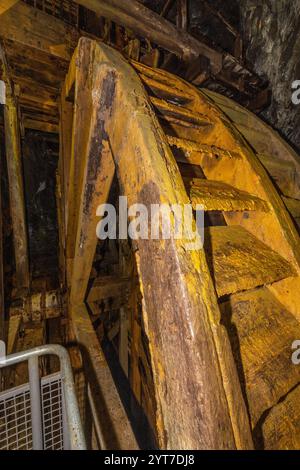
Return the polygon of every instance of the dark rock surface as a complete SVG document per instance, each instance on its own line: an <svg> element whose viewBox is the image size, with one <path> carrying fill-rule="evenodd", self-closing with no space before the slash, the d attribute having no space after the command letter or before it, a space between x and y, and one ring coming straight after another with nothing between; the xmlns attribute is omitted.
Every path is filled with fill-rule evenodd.
<svg viewBox="0 0 300 470"><path fill-rule="evenodd" d="M247 64L257 73L264 76L269 80L272 91L272 98L271 105L262 113L262 117L275 128L291 143L300 151L300 105L294 105L291 100L292 92L291 85L294 80L300 79L300 0L240 0L240 12L241 26L246 52Z"/></svg>

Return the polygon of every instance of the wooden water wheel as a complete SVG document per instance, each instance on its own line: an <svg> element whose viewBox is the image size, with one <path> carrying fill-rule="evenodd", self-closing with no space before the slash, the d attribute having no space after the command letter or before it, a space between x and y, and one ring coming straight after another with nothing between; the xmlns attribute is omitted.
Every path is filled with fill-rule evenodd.
<svg viewBox="0 0 300 470"><path fill-rule="evenodd" d="M129 310L130 364L126 366L135 395L144 408L161 448L242 448L291 449L300 447L300 367L291 362L292 344L300 335L298 298L300 290L300 245L297 230L282 198L263 165L262 151L257 143L260 136L269 150L277 148L289 164L299 165L295 155L287 157L270 129L264 136L256 127L244 133L238 123L245 118L246 112L215 93L200 91L177 77L159 69L153 69L135 62L129 64L117 51L82 38L73 58L63 92L63 158L61 162L66 213L61 216L66 222L66 267L71 317L76 331L80 331L78 312L84 303L96 304L110 299L119 315L119 323ZM89 283L89 278L96 251L96 209L99 204L114 201L117 195L126 195L129 203L202 204L205 210L205 236L203 249L186 251L185 240L137 240L133 243L119 243L123 267L120 274L108 269L109 277L97 272ZM297 183L295 179L293 190L284 195L298 202Z"/></svg>

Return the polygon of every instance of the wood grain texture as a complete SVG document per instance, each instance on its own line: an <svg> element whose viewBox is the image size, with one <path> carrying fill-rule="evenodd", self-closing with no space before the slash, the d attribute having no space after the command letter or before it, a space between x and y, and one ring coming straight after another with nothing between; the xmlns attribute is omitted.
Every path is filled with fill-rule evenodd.
<svg viewBox="0 0 300 470"><path fill-rule="evenodd" d="M265 245L244 229L238 226L232 226L228 227L211 227L206 230L204 241L211 271L212 277L214 278L217 292L219 296L230 294L243 290L250 289L282 279L291 276L294 272L292 266L280 256Z"/></svg>

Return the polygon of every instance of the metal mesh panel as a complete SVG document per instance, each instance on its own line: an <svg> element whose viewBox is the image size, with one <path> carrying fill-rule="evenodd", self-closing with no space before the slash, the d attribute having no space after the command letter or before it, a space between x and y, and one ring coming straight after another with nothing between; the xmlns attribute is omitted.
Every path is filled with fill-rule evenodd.
<svg viewBox="0 0 300 470"><path fill-rule="evenodd" d="M43 426L44 449L59 450L63 450L64 445L63 432L63 406L61 380L60 377L57 376L42 382L42 404Z"/></svg>
<svg viewBox="0 0 300 470"><path fill-rule="evenodd" d="M70 360L67 350L59 345L43 345L27 351L23 351L0 358L0 371L5 367L10 367L23 362L28 361L28 369L29 383L0 392L0 449L9 449L13 450L22 449L27 450L53 449L57 450L62 449L86 449L86 444L80 418ZM59 358L60 364L60 372L40 378L41 367L39 363L45 355L53 355Z"/></svg>
<svg viewBox="0 0 300 470"><path fill-rule="evenodd" d="M0 450L32 450L32 434L31 411L29 383L18 387L16 387L0 394ZM62 387L60 374L54 374L41 379L41 392L43 435L43 439L44 449L53 450L63 450L64 446L64 402L62 394Z"/></svg>
<svg viewBox="0 0 300 470"><path fill-rule="evenodd" d="M0 450L6 449L11 450L28 450L32 449L32 433L31 420L30 397L29 387L21 386L2 394L0 400Z"/></svg>

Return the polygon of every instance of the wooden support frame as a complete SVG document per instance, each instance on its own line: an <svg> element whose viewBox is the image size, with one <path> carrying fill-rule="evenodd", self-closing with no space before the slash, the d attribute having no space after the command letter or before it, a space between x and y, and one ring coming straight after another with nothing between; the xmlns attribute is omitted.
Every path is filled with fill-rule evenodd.
<svg viewBox="0 0 300 470"><path fill-rule="evenodd" d="M24 190L21 151L19 116L15 95L14 96L5 54L0 44L0 56L3 66L4 75L7 86L6 95L6 103L4 107L5 146L8 174L10 199L10 207L12 220L15 258L17 287L21 290L29 288L30 281L29 274L29 265L28 248Z"/></svg>
<svg viewBox="0 0 300 470"><path fill-rule="evenodd" d="M80 305L84 300L97 242L96 229L97 223L96 212L99 205L107 201L114 174L114 164L108 142L104 142L102 151L97 149L96 144L101 136L98 135L103 103L102 97L92 95L93 78L90 74L88 66L90 58L89 50L80 51L77 63L72 60L64 92L67 99L74 87L75 97L70 161L65 155L66 166L65 177L67 181L66 191L68 195L66 205L67 212L66 221L66 255L68 262L67 274L71 288L70 295L71 303Z"/></svg>
<svg viewBox="0 0 300 470"><path fill-rule="evenodd" d="M3 228L2 205L2 192L1 177L0 180L0 340L5 340L5 313L4 290L4 280L3 259ZM2 148L0 148L0 174L2 174L3 168L3 161L4 155L2 155ZM2 120L3 115L3 111L4 105L0 103L0 116ZM2 139L2 129L0 129L0 139ZM0 142L0 146L2 147L2 142ZM0 381L1 379L1 373L0 375ZM1 391L1 384L0 389Z"/></svg>
<svg viewBox="0 0 300 470"><path fill-rule="evenodd" d="M70 296L70 300L73 305L84 303L89 278L95 253L97 242L96 230L98 221L96 215L98 206L107 202L115 171L114 162L108 144L104 144L100 155L97 149L95 154L95 143L91 141L89 148L89 154L86 161L86 166L84 172L82 198L80 203L75 250L72 266L72 276ZM91 138L97 142L99 130L99 121L97 117L92 124L92 130ZM95 112L100 112L96 107Z"/></svg>
<svg viewBox="0 0 300 470"><path fill-rule="evenodd" d="M102 450L108 449L137 450L138 446L133 433L118 392L115 385L108 365L103 352L99 346L99 342L89 317L86 307L83 305L73 305L70 309L72 324L82 357L86 375L92 394L96 409L98 420L101 426L101 437Z"/></svg>
<svg viewBox="0 0 300 470"><path fill-rule="evenodd" d="M222 69L223 58L222 53L218 52L179 29L160 15L154 12L135 0L76 0L74 1L98 14L119 24L127 28L172 52L186 60L197 57L200 54L208 57L214 73L218 73Z"/></svg>
<svg viewBox="0 0 300 470"><path fill-rule="evenodd" d="M171 239L167 245L158 240L137 240L135 254L143 300L143 316L149 342L157 406L156 422L160 447L172 449L179 448L225 449L234 448L252 448L252 443L247 414L241 393L229 342L225 330L220 324L220 315L214 290L207 266L203 251L187 253L183 246L184 242ZM119 53L108 47L83 38L79 43L75 56L77 68L84 58L90 78L85 84L91 85L92 95L97 98L93 109L98 111L89 117L90 129L88 137L82 132L78 145L85 149L82 176L80 204L73 210L78 213L75 245L70 302L70 309L82 308L84 289L76 290L87 283L92 260L91 235L88 230L94 230L95 221L90 219L94 214L91 208L95 208L96 196L88 198L86 189L89 185L89 160L94 154L98 155L96 174L103 158L112 156L122 191L128 198L128 204L139 202L148 205L152 203L188 203L187 195L173 156L150 105L142 84L133 70ZM81 101L86 87L76 87L75 100ZM86 254L89 263L81 264ZM171 336L161 333L172 330ZM103 172L106 180L109 172ZM218 432L221 425L223 433Z"/></svg>

